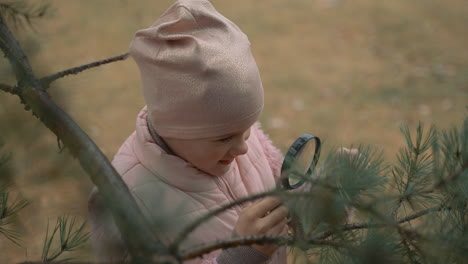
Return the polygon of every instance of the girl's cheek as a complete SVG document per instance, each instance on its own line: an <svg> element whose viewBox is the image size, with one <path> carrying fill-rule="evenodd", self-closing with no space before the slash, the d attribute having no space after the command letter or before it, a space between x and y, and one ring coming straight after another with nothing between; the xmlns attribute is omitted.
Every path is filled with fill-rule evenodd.
<svg viewBox="0 0 468 264"><path fill-rule="evenodd" d="M214 150L211 156L213 160L214 158L217 162L218 161L226 156L226 151L223 149L219 150L219 149L215 151Z"/></svg>

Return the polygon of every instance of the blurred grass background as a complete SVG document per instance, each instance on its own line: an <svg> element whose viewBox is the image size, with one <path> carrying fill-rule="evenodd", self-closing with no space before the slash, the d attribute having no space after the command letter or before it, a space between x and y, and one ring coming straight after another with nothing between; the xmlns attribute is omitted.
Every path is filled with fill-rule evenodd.
<svg viewBox="0 0 468 264"><path fill-rule="evenodd" d="M402 123L414 128L419 121L445 129L459 123L467 113L468 97L468 3L464 0L402 0L384 1L362 0L299 0L239 1L213 0L213 4L219 11L238 25L249 37L264 82L266 105L261 120L263 127L276 145L285 151L296 137L305 132L317 135L325 141L324 152L335 146L369 144L384 150L386 159L392 162L398 149L405 143L398 129ZM64 214L80 216L86 220L86 200L93 183L67 152L59 153L56 137L20 105L19 98L0 92L0 139L6 144L2 151L14 155L10 165L16 184L14 190L16 194L31 200L32 204L24 210L16 228L22 232L26 251L0 238L0 264L40 259L47 219L54 223L57 217ZM26 51L37 75L44 76L72 67L126 52L135 31L150 25L174 1L164 0L154 1L102 0L58 1L51 2L54 10L47 17L36 22L33 29L17 28L15 34ZM137 66L129 59L59 80L49 90L53 97L99 145L107 156L111 159L127 136L134 130L136 115L144 104L141 94ZM2 83L14 83L7 61L3 58L0 62ZM72 255L91 261L91 249L88 245Z"/></svg>

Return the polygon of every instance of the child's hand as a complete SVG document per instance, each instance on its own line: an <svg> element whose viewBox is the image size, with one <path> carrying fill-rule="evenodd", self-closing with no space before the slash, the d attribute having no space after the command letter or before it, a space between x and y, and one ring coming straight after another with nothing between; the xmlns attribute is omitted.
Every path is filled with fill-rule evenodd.
<svg viewBox="0 0 468 264"><path fill-rule="evenodd" d="M288 220L287 219L289 213L287 207L285 207L279 199L275 197L268 197L264 199L254 203L244 209L241 213L234 230L239 236L247 236L264 234L279 235L287 235L288 226L287 225ZM252 247L268 256L272 256L273 254L279 246L274 244L268 244L264 245L253 245Z"/></svg>

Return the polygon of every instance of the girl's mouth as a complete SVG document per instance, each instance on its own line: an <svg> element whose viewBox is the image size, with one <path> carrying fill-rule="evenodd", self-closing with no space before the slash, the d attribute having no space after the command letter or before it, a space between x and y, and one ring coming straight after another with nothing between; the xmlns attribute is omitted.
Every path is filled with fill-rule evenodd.
<svg viewBox="0 0 468 264"><path fill-rule="evenodd" d="M221 164L228 165L233 162L234 159L229 159L231 160L221 160L219 161Z"/></svg>

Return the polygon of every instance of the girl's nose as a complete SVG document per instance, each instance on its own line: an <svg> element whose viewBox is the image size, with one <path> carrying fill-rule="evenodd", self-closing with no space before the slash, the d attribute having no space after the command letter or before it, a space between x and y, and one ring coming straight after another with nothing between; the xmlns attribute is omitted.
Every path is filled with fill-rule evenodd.
<svg viewBox="0 0 468 264"><path fill-rule="evenodd" d="M241 140L241 141L233 146L230 151L230 155L235 156L233 157L246 154L248 150L248 146L246 140Z"/></svg>
<svg viewBox="0 0 468 264"><path fill-rule="evenodd" d="M251 130L249 129L243 132L241 136L235 143L235 146L234 144L229 152L230 156L231 155L234 157L246 154L248 150L247 140L249 139Z"/></svg>

